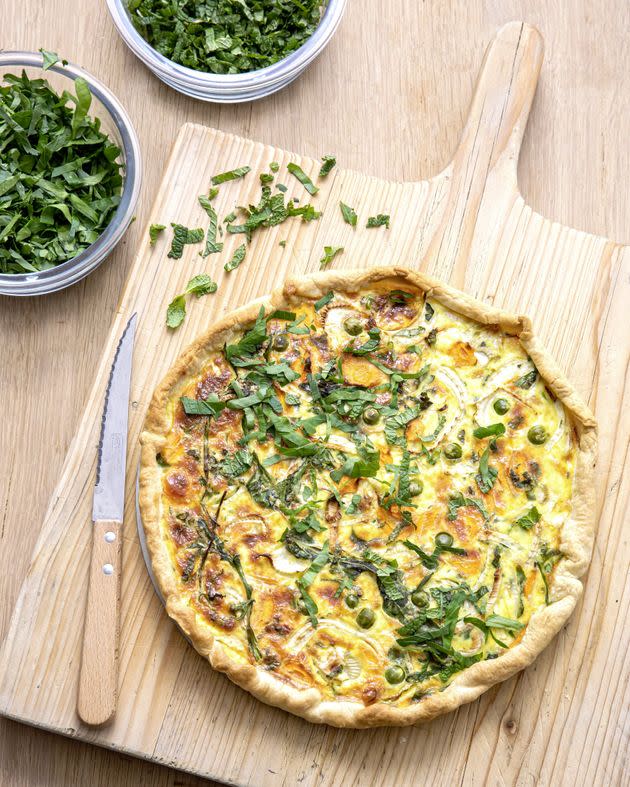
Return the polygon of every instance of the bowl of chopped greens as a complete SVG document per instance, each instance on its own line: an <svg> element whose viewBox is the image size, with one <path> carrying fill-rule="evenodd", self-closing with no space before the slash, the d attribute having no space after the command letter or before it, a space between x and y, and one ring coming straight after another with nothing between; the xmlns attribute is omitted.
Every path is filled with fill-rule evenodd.
<svg viewBox="0 0 630 787"><path fill-rule="evenodd" d="M324 49L337 29L346 7L346 0L169 0L106 0L114 23L127 45L162 81L182 93L202 100L223 103L245 102L265 97L283 88L299 76Z"/></svg>
<svg viewBox="0 0 630 787"><path fill-rule="evenodd" d="M0 293L21 296L39 295L60 290L84 278L102 262L120 240L132 220L140 189L141 169L139 143L129 118L120 103L104 85L84 70L59 59L55 54L42 50L38 53L20 52L0 52Z"/></svg>

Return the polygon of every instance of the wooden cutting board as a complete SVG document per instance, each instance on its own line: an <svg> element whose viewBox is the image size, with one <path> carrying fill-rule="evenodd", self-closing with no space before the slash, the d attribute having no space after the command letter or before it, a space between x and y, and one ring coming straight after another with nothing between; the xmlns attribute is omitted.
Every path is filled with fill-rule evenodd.
<svg viewBox="0 0 630 787"><path fill-rule="evenodd" d="M0 656L0 712L24 722L231 783L265 785L520 783L619 783L623 778L630 665L629 594L624 589L628 564L627 532L624 540L621 527L628 508L628 478L620 477L630 429L627 376L630 333L626 320L630 299L630 248L549 222L524 205L516 183L518 155L542 60L541 36L528 25L513 23L501 29L488 51L459 147L448 167L431 181L394 184L335 167L312 200L323 213L321 220L304 224L297 219L256 234L241 269L224 275L222 263L243 238L229 238L223 255L201 259L197 247L188 246L181 261L166 259L169 232L150 250L146 233L129 276L86 409L54 494ZM454 713L418 728L347 731L315 726L262 704L215 672L189 647L162 610L143 563L135 525L134 486L139 454L137 439L151 392L182 349L220 314L274 288L288 273L317 270L324 245L344 246L335 268L397 263L424 270L500 307L530 314L537 331L598 416L602 428L598 478L600 526L585 595L571 621L531 668ZM119 709L114 724L97 732L81 725L75 713L81 636L87 586L92 486L104 389L117 338L132 311L139 315L132 384L126 508ZM305 202L308 195L285 168L293 160L314 177L320 163L190 123L181 129L154 204L150 222L207 226L207 220L195 197L208 191L211 175L248 163L254 171L247 179L223 186L215 202L221 216L258 197L258 175L274 159L282 164L278 179ZM189 301L187 320L173 334L164 327L166 305L194 274L206 271L219 281L219 293ZM361 218L355 230L342 222L339 199L356 208ZM391 213L391 229L364 229L367 215ZM575 172L575 188L588 188Z"/></svg>

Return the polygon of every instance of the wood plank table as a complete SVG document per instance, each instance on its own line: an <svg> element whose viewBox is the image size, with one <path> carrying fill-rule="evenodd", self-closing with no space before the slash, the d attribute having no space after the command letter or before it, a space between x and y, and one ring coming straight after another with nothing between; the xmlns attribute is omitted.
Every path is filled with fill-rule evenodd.
<svg viewBox="0 0 630 787"><path fill-rule="evenodd" d="M89 279L67 291L40 299L0 301L0 398L5 413L0 438L0 638L4 635L44 512L84 404L131 259L169 149L182 122L191 120L318 157L325 152L335 152L341 165L391 179L422 180L441 170L455 148L484 47L498 26L509 19L523 18L537 25L545 37L547 54L522 154L519 179L527 203L545 216L572 226L628 243L630 204L628 189L630 109L629 9L626 2L471 2L466 4L409 0L350 0L347 15L334 42L313 68L288 90L261 103L236 107L205 106L175 94L152 77L127 51L112 27L103 0L88 11L78 0L47 2L5 0L2 46L9 49L47 47L83 65L112 87L130 112L141 139L145 161L145 182L137 221L114 256ZM0 785L191 785L209 782L0 720ZM598 678L599 695L586 698L593 706L592 723L601 728L600 746L585 757L589 771L602 773L627 756L628 734L623 715L609 716L605 682ZM505 759L525 751L515 726ZM541 740L529 742L552 757L561 742ZM603 603L612 587L605 575L599 593ZM622 598L607 599L613 609L621 609ZM601 562L605 544L597 544L595 559ZM483 757L490 757L494 743L490 740ZM287 785L296 780L284 773ZM610 486L622 481L611 476ZM610 691L617 685L611 674Z"/></svg>

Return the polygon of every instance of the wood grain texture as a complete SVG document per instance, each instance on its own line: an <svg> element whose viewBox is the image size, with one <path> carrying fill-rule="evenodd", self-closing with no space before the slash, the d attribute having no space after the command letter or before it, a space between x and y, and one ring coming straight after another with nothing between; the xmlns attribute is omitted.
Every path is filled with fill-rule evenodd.
<svg viewBox="0 0 630 787"><path fill-rule="evenodd" d="M118 690L118 674L122 553L122 523L111 520L98 520L93 523L93 533L88 581L88 588L79 674L77 713L85 724L99 726L108 723L115 715Z"/></svg>
<svg viewBox="0 0 630 787"><path fill-rule="evenodd" d="M334 151L345 166L400 180L418 180L442 169L455 146L485 42L501 22L522 16L537 24L545 36L547 56L519 166L519 183L528 203L545 215L584 229L628 240L629 193L627 188L630 66L626 40L630 13L626 2L524 2L418 3L414 0L350 0L348 14L336 38L320 61L288 90L261 103L242 107L207 107L170 92L141 67L118 40L101 2L85 15L83 4L58 0L45 4L9 0L2 43L8 48L44 46L61 51L101 76L125 102L140 132L147 166L140 218L115 256L89 279L64 293L28 301L1 300L0 391L20 391L20 396L4 397L6 430L0 430L2 511L0 591L0 630L5 632L47 502L91 384L134 247L143 231L167 152L182 119L194 120L314 155ZM233 703L235 689L225 682L226 704L242 711L244 732L235 719L218 732L210 710L158 698L174 723L193 718L196 728L210 725L221 752L239 729L238 753L254 783L263 783L252 735L271 730L283 753L272 769L289 784L301 777L349 784L348 762L366 781L397 777L403 757L432 764L429 782L620 783L627 767L627 673L623 660L629 644L622 624L629 611L627 537L622 533L629 489L621 474L628 444L627 339L628 253L601 238L577 234L543 218L516 198L490 261L469 266L463 283L469 291L507 307L530 311L540 333L598 412L602 429L599 489L602 522L582 608L549 651L530 670L433 728L403 732L394 755L380 736L336 735L305 725L281 726L281 713ZM199 780L121 758L5 722L1 742L0 783L13 784L197 784ZM158 632L150 625L141 629L141 650L148 668L144 682L178 671L182 690L192 692L208 671L170 628ZM157 757L166 758L195 749L183 727L170 741L158 735ZM145 583L130 579L123 596L149 595ZM364 193L354 173L344 173L359 200ZM158 663L149 655L171 643L168 657ZM436 192L434 183L409 191L414 197ZM480 755L461 760L461 749L473 745ZM75 556L86 572L87 549ZM24 524L24 497L28 499L28 526ZM144 614L130 605L125 615ZM138 717L133 728L140 732L144 720ZM70 656L75 676L79 657ZM297 759L283 752L299 748ZM78 639L67 646L77 654ZM223 697L222 683L213 696Z"/></svg>

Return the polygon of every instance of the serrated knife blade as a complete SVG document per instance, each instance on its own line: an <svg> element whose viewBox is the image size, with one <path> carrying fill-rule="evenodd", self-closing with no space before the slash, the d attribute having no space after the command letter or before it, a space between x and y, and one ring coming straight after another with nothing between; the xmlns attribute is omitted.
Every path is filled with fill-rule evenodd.
<svg viewBox="0 0 630 787"><path fill-rule="evenodd" d="M94 488L92 521L107 520L123 521L129 398L134 341L137 315L134 313L129 320L119 341L112 365L106 391L98 450L96 483Z"/></svg>
<svg viewBox="0 0 630 787"><path fill-rule="evenodd" d="M106 388L97 461L97 477L94 489L93 504L92 548L89 567L88 586L76 713L85 724L99 726L110 721L115 716L118 688L118 672L123 521L129 398L136 319L135 312L129 320L118 343Z"/></svg>

